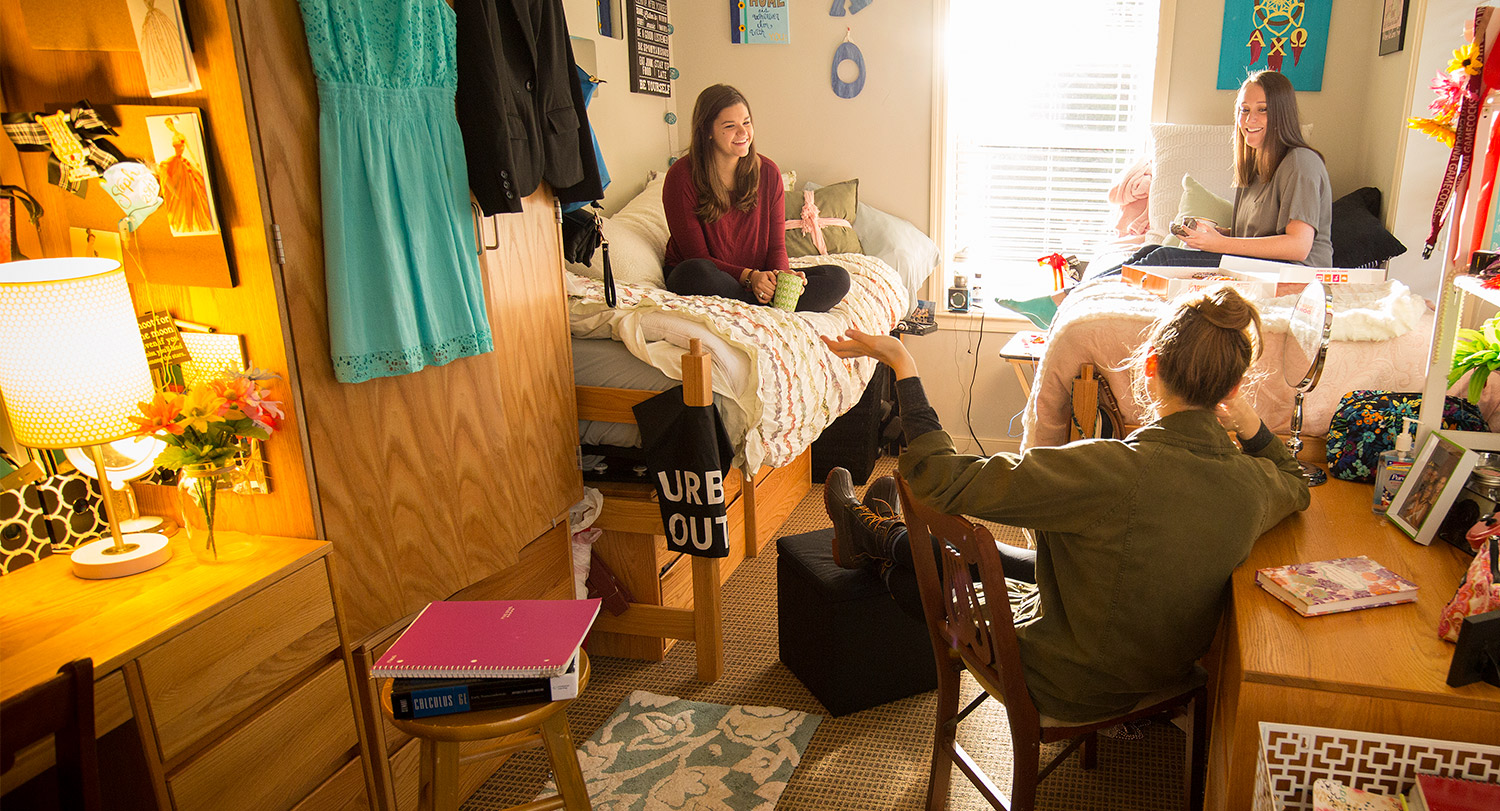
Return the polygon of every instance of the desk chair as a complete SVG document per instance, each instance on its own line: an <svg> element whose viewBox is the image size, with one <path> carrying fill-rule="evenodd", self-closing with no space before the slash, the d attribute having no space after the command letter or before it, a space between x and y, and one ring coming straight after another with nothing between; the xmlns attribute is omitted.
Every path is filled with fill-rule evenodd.
<svg viewBox="0 0 1500 811"><path fill-rule="evenodd" d="M10 771L20 750L51 735L54 739L55 767L61 810L66 811L103 811L95 733L94 684L92 660L84 658L63 665L56 676L5 701L0 708L0 772Z"/></svg>
<svg viewBox="0 0 1500 811"><path fill-rule="evenodd" d="M1092 769L1096 762L1094 746L1098 730L1190 706L1193 723L1187 746L1184 807L1198 811L1203 807L1206 730L1206 693L1202 680L1147 698L1126 714L1086 724L1071 725L1041 715L1033 704L1023 674L1013 617L1004 586L1004 574L996 543L988 530L961 517L946 515L916 502L904 477L896 478L910 538L936 537L940 542L942 568L922 543L912 542L914 565L938 669L938 704L927 808L932 811L945 809L954 762L993 806L1006 811L1029 811L1034 808L1037 785L1082 744L1082 767ZM1012 792L1008 802L956 739L957 725L990 696L1005 704L1013 745ZM960 712L958 708L960 675L966 668L985 691ZM1066 740L1070 744L1041 769L1040 744ZM993 583L993 599L986 599L985 589Z"/></svg>
<svg viewBox="0 0 1500 811"><path fill-rule="evenodd" d="M571 699L483 711L475 711L415 719L395 719L391 713L392 679L383 679L380 688L380 707L395 727L421 740L421 782L424 787L421 808L431 811L458 811L461 799L458 795L459 767L461 763L493 758L541 745L546 748L559 793L507 811L547 811L554 809L585 811L592 808L564 710L571 703ZM521 733L525 736L461 758L459 743L512 736ZM591 673L586 652L579 650L579 692L586 688Z"/></svg>

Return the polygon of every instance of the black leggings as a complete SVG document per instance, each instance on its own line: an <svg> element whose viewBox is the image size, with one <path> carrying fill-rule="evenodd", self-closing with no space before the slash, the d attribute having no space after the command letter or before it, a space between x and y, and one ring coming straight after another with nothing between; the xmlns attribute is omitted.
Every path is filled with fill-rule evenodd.
<svg viewBox="0 0 1500 811"><path fill-rule="evenodd" d="M713 295L753 304L769 306L769 302L760 302L735 279L721 269L710 260L700 258L686 260L667 270L665 284L667 290L680 295ZM797 311L827 312L839 303L849 291L851 280L847 271L838 265L818 265L796 269L806 274L806 285L796 307Z"/></svg>
<svg viewBox="0 0 1500 811"><path fill-rule="evenodd" d="M905 526L899 526L891 530L889 541L892 556L891 564L883 568L882 575L892 596L904 612L918 620L924 620L924 614L918 584L913 566L912 551ZM1035 583L1035 571L1036 551L1003 543L996 542L1004 571L1007 579ZM934 558L940 560L940 541L935 537L931 537L931 547Z"/></svg>

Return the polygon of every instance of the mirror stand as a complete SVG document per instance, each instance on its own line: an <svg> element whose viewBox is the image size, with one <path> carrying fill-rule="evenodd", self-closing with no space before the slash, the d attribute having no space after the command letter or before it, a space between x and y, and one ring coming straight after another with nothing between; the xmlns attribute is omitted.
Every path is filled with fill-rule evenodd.
<svg viewBox="0 0 1500 811"><path fill-rule="evenodd" d="M1294 395L1293 411L1290 426L1290 437L1286 445L1293 456L1297 460L1303 476L1309 487L1321 485L1327 482L1327 475L1324 470L1297 458L1304 444L1300 436L1303 419L1303 401L1305 392L1299 388Z"/></svg>

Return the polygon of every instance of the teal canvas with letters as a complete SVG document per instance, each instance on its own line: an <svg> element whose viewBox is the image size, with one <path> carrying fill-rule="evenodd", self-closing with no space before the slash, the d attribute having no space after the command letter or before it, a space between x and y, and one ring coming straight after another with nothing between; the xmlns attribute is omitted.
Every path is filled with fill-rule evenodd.
<svg viewBox="0 0 1500 811"><path fill-rule="evenodd" d="M1288 77L1296 91L1321 91L1332 0L1225 0L1225 5L1217 85L1217 89L1237 89L1249 73L1265 69L1277 70Z"/></svg>

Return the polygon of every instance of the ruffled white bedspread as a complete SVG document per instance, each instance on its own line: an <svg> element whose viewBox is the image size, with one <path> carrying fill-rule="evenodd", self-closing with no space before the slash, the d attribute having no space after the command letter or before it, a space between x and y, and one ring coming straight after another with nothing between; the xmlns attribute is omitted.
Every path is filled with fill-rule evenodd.
<svg viewBox="0 0 1500 811"><path fill-rule="evenodd" d="M1120 281L1100 280L1081 284L1064 302L1052 325L1023 419L1023 448L1058 445L1069 441L1072 383L1083 363L1093 363L1118 400L1125 421L1138 426L1145 418L1131 391L1129 373L1118 368L1145 338L1151 323L1168 305L1161 297ZM1434 315L1429 303L1397 281L1368 285L1332 285L1335 311L1330 346L1319 382L1303 399L1303 433L1308 436L1325 436L1333 413L1343 394L1358 389L1421 391L1425 380ZM1294 390L1283 378L1281 361L1286 343L1288 317L1296 295L1261 301L1263 350L1243 390L1274 433L1289 433ZM1487 387L1480 407L1494 429L1500 420L1496 405L1500 387ZM1453 391L1458 394L1465 384L1462 380Z"/></svg>
<svg viewBox="0 0 1500 811"><path fill-rule="evenodd" d="M792 259L792 267L828 262L844 266L851 274L851 290L844 300L828 313L787 312L716 297L680 296L659 288L617 283L617 308L604 304L602 282L566 273L572 335L579 338L611 338L624 344L633 355L674 379L681 379L680 356L696 336L714 356L714 391L721 396L721 415L736 450L735 464L782 466L798 457L827 426L859 401L876 365L871 359L841 360L828 351L818 337L838 335L851 326L873 334L889 333L907 309L908 294L897 273L881 260L859 253Z"/></svg>

